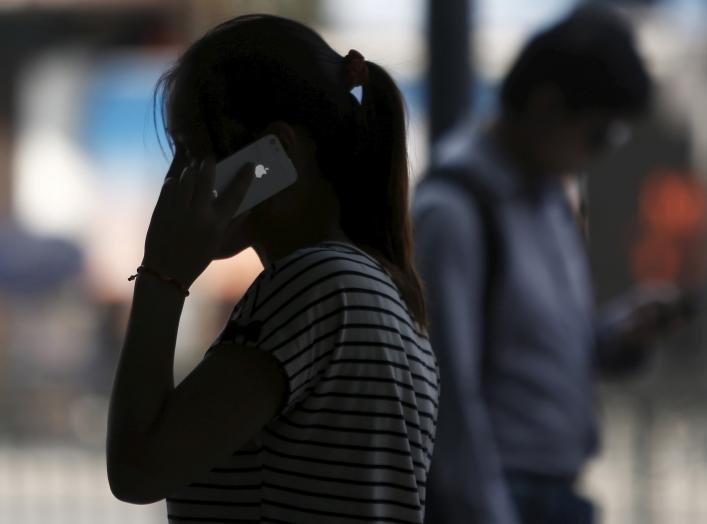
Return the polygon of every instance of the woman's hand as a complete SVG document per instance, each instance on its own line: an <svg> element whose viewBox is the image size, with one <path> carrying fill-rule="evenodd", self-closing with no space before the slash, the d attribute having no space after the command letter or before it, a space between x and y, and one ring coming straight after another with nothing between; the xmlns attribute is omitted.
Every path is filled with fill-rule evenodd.
<svg viewBox="0 0 707 524"><path fill-rule="evenodd" d="M213 193L215 171L213 157L209 155L199 163L188 163L183 148L178 148L164 182L146 236L143 264L177 280L188 288L208 266L214 258L222 241L228 224L243 198L251 177L253 166L249 164L241 169L216 200Z"/></svg>

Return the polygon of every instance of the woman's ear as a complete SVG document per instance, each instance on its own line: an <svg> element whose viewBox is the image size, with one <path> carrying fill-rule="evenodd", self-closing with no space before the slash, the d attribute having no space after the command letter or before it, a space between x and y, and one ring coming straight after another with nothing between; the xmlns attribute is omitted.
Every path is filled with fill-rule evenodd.
<svg viewBox="0 0 707 524"><path fill-rule="evenodd" d="M272 134L276 135L288 153L292 151L296 141L296 135L294 129L287 123L283 121L275 121L268 124L264 131L264 134Z"/></svg>

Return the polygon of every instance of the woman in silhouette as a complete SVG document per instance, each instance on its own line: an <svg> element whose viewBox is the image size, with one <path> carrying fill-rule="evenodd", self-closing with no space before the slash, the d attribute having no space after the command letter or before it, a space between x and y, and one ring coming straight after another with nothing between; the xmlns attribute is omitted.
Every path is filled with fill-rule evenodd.
<svg viewBox="0 0 707 524"><path fill-rule="evenodd" d="M265 522L296 523L383 522L422 523L426 483L433 447L439 383L436 361L428 342L421 284L412 263L404 111L400 93L387 72L354 50L342 57L316 33L300 23L273 16L254 15L235 18L215 27L188 49L157 84L174 155L148 229L144 257L138 270L128 327L114 383L108 422L107 457L109 483L116 498L139 505L166 499L169 522ZM173 356L179 320L188 288L213 259L229 258L252 245L264 266L197 367L177 386L173 380ZM231 219L254 172L246 165L218 199L213 196L214 163L268 133L277 135L298 172L297 182L235 219ZM360 85L361 102L350 91Z"/></svg>

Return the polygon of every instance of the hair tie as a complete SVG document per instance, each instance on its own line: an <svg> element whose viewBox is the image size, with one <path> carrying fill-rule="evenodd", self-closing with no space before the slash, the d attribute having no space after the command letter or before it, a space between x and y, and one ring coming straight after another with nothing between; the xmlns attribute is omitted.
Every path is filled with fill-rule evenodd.
<svg viewBox="0 0 707 524"><path fill-rule="evenodd" d="M368 66L362 54L352 48L344 58L344 62L346 75L346 81L347 89L350 90L357 86L364 86L368 81L369 73Z"/></svg>

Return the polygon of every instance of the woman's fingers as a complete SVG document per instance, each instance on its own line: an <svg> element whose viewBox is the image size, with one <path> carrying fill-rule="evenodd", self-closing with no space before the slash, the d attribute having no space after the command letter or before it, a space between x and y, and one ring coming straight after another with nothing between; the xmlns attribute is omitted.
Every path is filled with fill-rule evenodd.
<svg viewBox="0 0 707 524"><path fill-rule="evenodd" d="M231 180L215 202L217 216L225 223L229 222L244 199L247 190L253 178L255 165L252 163L247 163L238 171L235 177Z"/></svg>
<svg viewBox="0 0 707 524"><path fill-rule="evenodd" d="M172 209L175 199L176 190L178 185L178 179L173 176L166 176L155 207L156 209Z"/></svg>
<svg viewBox="0 0 707 524"><path fill-rule="evenodd" d="M185 149L181 146L177 146L174 156L164 180L171 178L179 179L183 169L187 164L187 157Z"/></svg>
<svg viewBox="0 0 707 524"><path fill-rule="evenodd" d="M215 177L215 163L212 156L207 156L201 163L198 171L195 191L194 194L194 205L201 206L209 205L213 199L213 193Z"/></svg>
<svg viewBox="0 0 707 524"><path fill-rule="evenodd" d="M182 208L190 208L192 204L197 178L197 166L191 164L183 170L179 178L179 184L177 197L178 205Z"/></svg>

